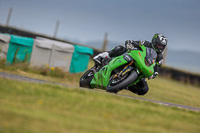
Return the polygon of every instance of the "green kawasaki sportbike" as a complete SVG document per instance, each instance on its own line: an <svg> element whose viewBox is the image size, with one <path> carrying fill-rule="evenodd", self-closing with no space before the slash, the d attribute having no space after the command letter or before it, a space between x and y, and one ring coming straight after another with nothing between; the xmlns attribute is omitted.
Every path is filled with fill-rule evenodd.
<svg viewBox="0 0 200 133"><path fill-rule="evenodd" d="M80 87L97 88L104 89L109 92L113 92L116 93L121 90L133 85L137 83L143 78L147 78L151 77L154 72L155 60L157 56L157 53L151 48L146 47L143 45L139 45L139 47L138 48L128 49L128 51L124 54L117 57L111 59L105 58L101 66L96 66L96 65L83 74L83 75L80 79Z"/></svg>

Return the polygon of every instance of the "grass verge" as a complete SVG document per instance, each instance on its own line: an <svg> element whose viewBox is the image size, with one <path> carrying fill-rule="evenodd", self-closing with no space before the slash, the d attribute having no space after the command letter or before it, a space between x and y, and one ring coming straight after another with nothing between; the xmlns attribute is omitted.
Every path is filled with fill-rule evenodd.
<svg viewBox="0 0 200 133"><path fill-rule="evenodd" d="M196 112L188 111L171 107L160 106L160 105L143 101L131 99L105 93L96 92L85 89L82 90L78 89L65 88L57 85L41 84L23 82L5 79L0 78L0 118L0 132L5 133L29 133L44 132L53 133L57 132L83 133L122 133L142 132L149 133L186 133L190 132L195 133L200 133L200 128L199 124L200 120L200 113Z"/></svg>

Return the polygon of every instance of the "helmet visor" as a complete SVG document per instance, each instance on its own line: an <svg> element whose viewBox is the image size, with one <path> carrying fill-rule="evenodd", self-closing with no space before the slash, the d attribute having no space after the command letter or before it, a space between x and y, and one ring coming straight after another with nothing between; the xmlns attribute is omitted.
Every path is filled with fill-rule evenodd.
<svg viewBox="0 0 200 133"><path fill-rule="evenodd" d="M163 51L165 47L166 46L156 43L157 50L160 52L164 52Z"/></svg>
<svg viewBox="0 0 200 133"><path fill-rule="evenodd" d="M164 46L157 43L156 45L158 49L163 49L164 47Z"/></svg>

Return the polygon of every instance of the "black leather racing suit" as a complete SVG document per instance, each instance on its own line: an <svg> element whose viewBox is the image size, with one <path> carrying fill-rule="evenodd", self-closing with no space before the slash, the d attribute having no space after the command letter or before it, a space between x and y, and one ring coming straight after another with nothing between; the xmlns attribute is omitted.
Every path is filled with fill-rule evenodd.
<svg viewBox="0 0 200 133"><path fill-rule="evenodd" d="M152 43L148 41L138 41L129 40L125 41L125 47L121 46L122 45L117 46L111 50L109 51L107 51L110 57L114 57L124 54L124 53L127 52L128 47L129 48L139 47L139 44L143 45L150 48L154 48L152 47ZM135 85L128 87L127 89L134 93L138 94L139 95L144 95L148 92L149 88L145 78L142 79L142 80ZM156 64L154 68L154 73L153 78L155 78L159 71L161 67L163 59L163 57L162 53L157 52Z"/></svg>

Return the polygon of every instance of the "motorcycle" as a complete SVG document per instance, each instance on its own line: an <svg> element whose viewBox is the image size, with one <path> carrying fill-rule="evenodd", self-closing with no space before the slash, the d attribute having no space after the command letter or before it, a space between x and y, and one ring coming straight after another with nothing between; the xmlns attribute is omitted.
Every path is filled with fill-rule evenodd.
<svg viewBox="0 0 200 133"><path fill-rule="evenodd" d="M103 89L109 92L117 93L118 92L128 87L136 84L143 78L148 78L152 76L154 72L155 60L157 56L157 54L154 50L154 49L146 47L140 44L138 48L127 49L129 50L124 54L114 58L110 59L106 58L103 60L101 65L95 65L90 69L84 73L80 79L80 87L85 87L93 89L96 88Z"/></svg>

